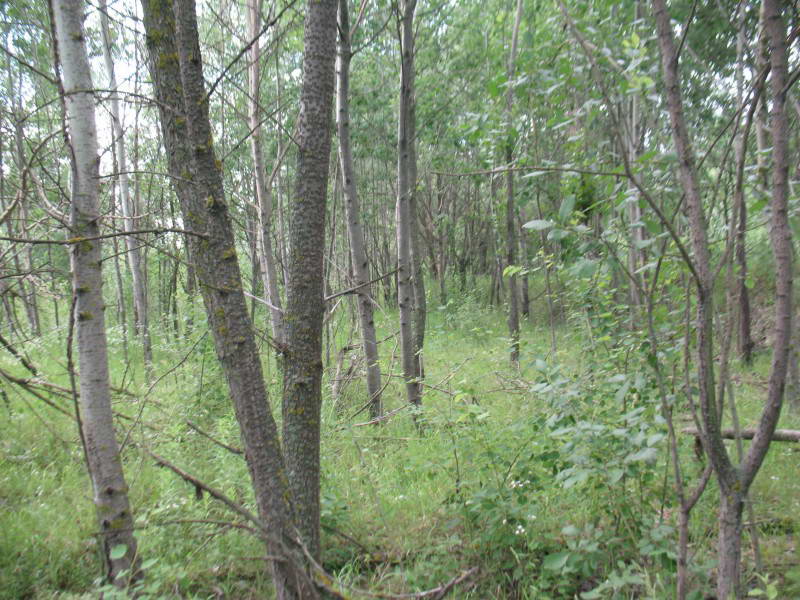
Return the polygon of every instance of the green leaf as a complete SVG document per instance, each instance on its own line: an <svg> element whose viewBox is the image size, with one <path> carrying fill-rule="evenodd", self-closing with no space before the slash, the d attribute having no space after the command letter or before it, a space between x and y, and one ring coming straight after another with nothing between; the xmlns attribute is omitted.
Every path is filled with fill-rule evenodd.
<svg viewBox="0 0 800 600"><path fill-rule="evenodd" d="M580 278L589 278L593 276L596 270L597 265L597 261L590 259L583 258L578 261L570 270L573 275Z"/></svg>
<svg viewBox="0 0 800 600"><path fill-rule="evenodd" d="M623 478L624 472L622 469L614 469L609 472L608 479L609 484L613 485L617 483Z"/></svg>
<svg viewBox="0 0 800 600"><path fill-rule="evenodd" d="M565 566L571 553L564 551L563 551L547 555L543 562L543 568L548 570L559 571Z"/></svg>
<svg viewBox="0 0 800 600"><path fill-rule="evenodd" d="M572 525L568 525L563 527L561 531L563 535L570 537L574 537L578 536L580 532L576 526Z"/></svg>
<svg viewBox="0 0 800 600"><path fill-rule="evenodd" d="M562 229L553 229L548 233L547 239L553 241L559 241L565 238L569 235L569 232Z"/></svg>
<svg viewBox="0 0 800 600"><path fill-rule="evenodd" d="M118 544L111 548L109 555L110 560L118 560L125 556L127 552L128 547L124 544Z"/></svg>
<svg viewBox="0 0 800 600"><path fill-rule="evenodd" d="M532 172L522 176L523 179L530 178L538 177L544 175L545 175L549 172L547 171L534 171Z"/></svg>
<svg viewBox="0 0 800 600"><path fill-rule="evenodd" d="M547 220L533 220L524 224L523 228L536 230L537 231L541 231L549 228L554 226L554 222Z"/></svg>
<svg viewBox="0 0 800 600"><path fill-rule="evenodd" d="M516 265L509 265L504 269L503 274L504 278L517 275L521 273L524 270L522 266Z"/></svg>
<svg viewBox="0 0 800 600"><path fill-rule="evenodd" d="M653 447L645 447L638 451L627 456L626 458L626 462L649 462L653 461L657 458L658 450Z"/></svg>
<svg viewBox="0 0 800 600"><path fill-rule="evenodd" d="M563 199L560 206L559 211L559 217L563 220L567 220L572 213L574 208L576 199L574 195L570 194Z"/></svg>

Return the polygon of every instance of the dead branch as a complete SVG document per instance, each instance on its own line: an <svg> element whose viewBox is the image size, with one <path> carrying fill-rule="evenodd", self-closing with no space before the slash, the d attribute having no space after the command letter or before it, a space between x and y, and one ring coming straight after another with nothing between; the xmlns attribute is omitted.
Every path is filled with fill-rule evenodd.
<svg viewBox="0 0 800 600"><path fill-rule="evenodd" d="M800 442L800 430L776 429L771 437L772 441L785 442ZM754 428L746 428L739 432L740 439L753 439L756 429ZM734 429L730 428L721 431L721 436L725 439L738 439ZM695 436L699 438L701 434L697 428L692 427L682 429L682 433Z"/></svg>

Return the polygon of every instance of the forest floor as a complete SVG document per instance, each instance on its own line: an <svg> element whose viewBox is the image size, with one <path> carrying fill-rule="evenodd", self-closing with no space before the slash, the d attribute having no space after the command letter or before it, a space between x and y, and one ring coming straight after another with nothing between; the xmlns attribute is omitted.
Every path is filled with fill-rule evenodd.
<svg viewBox="0 0 800 600"><path fill-rule="evenodd" d="M675 504L663 418L640 338L619 331L597 336L576 317L558 327L554 354L549 329L524 322L520 370L509 367L504 315L467 297L431 310L425 346L426 391L417 427L403 401L393 313L378 315L384 373L392 372L384 394L386 412L398 411L380 426L366 426L364 383L357 364L352 382L341 381L338 400L331 398L339 348L349 342L343 330L331 330L323 406L322 468L324 565L348 587L395 594L435 588L477 566L452 594L453 598L672 598L676 541ZM197 432L197 428L231 446L239 446L238 430L209 338L200 334L155 340L157 379L145 381L134 343L126 359L120 330L111 328L113 382L132 394L116 394L115 409L130 418L118 420L141 554L149 573L141 593L153 598L269 598L261 545L217 502L155 463L142 449L152 450L240 503L253 503L244 461ZM98 558L92 503L69 397L48 397L63 414L35 397L3 384L0 426L0 599L97 597ZM776 598L800 597L800 564L796 540L800 525L800 479L797 475L799 445L775 443L751 493L764 571L755 578L752 540L746 535L743 545L748 576ZM700 599L711 588L714 566L716 488L712 482L691 517L692 581ZM733 386L743 426L755 424L764 393L769 353L761 353L751 369L734 364ZM52 383L67 387L63 330L56 328L24 349ZM681 437L682 466L689 482L696 480L704 465L695 455L692 437ZM274 411L279 406L280 372L264 358ZM665 347L664 366L668 374L681 363L678 354ZM22 375L12 356L1 355L0 368ZM780 427L799 428L800 418L785 411ZM692 423L676 411L678 428ZM340 375L351 365L346 356Z"/></svg>

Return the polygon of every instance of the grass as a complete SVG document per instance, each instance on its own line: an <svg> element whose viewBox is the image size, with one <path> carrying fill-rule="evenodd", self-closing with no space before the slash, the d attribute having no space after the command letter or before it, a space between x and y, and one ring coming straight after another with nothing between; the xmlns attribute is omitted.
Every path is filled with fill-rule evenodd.
<svg viewBox="0 0 800 600"><path fill-rule="evenodd" d="M322 461L324 562L346 585L388 592L406 592L434 587L475 565L480 575L457 592L459 598L571 598L600 586L602 598L669 598L674 570L673 496L651 377L634 337L619 332L617 343L588 338L582 320L558 327L557 355L550 355L550 330L524 322L520 371L509 368L505 316L467 296L430 310L425 352L427 387L418 430L405 409L379 428L354 426L367 416L351 417L367 400L362 379L346 383L335 407L329 396L336 352L346 341L344 317L334 322L329 339L331 359L324 388ZM139 420L118 422L121 437L131 434L124 455L142 559L152 562L146 586L153 597L212 598L264 598L270 593L259 544L248 532L214 523L235 520L219 505L147 458L138 448L147 446L238 501L253 505L245 463L186 426L188 419L219 440L239 446L238 430L209 338L196 331L189 340L155 339L159 382L144 382L134 343L130 347L131 362L124 361L120 330L111 328L112 376L137 396L117 395L114 408ZM89 487L73 421L8 385L0 429L0 598L94 598L100 569ZM752 490L766 572L785 597L800 596L800 571L794 537L798 524L797 448L789 444L775 444ZM695 586L706 590L713 570L716 492L712 484L693 514L692 543ZM737 400L743 425L756 423L770 357L761 354L752 370L737 368ZM25 349L53 382L68 386L62 359L64 332L55 330ZM280 377L265 348L265 365L274 413L278 414ZM390 378L384 395L386 411L404 406L400 378ZM384 373L399 373L398 353L390 336L381 346ZM689 440L681 440L682 461L689 475L701 471ZM396 329L394 313L378 314L379 338L387 337ZM797 415L784 413L781 427L800 427ZM11 356L1 355L0 367L18 372ZM744 541L746 564L753 563L748 539ZM69 411L70 402L55 400Z"/></svg>

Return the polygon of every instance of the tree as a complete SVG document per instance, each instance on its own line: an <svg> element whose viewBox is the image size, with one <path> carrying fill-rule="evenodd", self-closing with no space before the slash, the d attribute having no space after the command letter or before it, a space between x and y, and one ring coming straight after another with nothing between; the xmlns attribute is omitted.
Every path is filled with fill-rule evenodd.
<svg viewBox="0 0 800 600"><path fill-rule="evenodd" d="M753 442L739 466L733 464L723 442L720 426L722 408L715 397L713 334L713 277L705 216L694 156L684 116L678 65L678 57L669 16L664 0L652 0L653 12L656 20L667 106L670 116L673 138L679 160L679 177L686 199L693 258L692 270L697 292L698 381L703 427L703 445L715 472L720 490L717 591L718 598L744 597L741 579L741 540L744 499L766 455L781 411L791 343L792 242L787 213L788 179L788 123L785 112L787 73L786 35L779 1L765 0L763 5L770 50L772 101L773 165L772 190L772 245L776 268L775 334L767 397Z"/></svg>
<svg viewBox="0 0 800 600"><path fill-rule="evenodd" d="M511 44L510 54L507 67L508 85L506 100L507 138L505 146L506 178L506 240L507 266L514 266L516 261L517 242L517 230L518 226L516 201L514 191L513 152L514 139L512 122L514 95L514 83L519 34L523 4L522 0L517 0ZM513 365L519 363L519 338L520 334L519 313L519 294L516 273L512 272L509 276L509 304L508 323L511 342L510 358Z"/></svg>
<svg viewBox="0 0 800 600"><path fill-rule="evenodd" d="M195 267L217 355L223 368L239 425L264 535L271 559L273 579L278 599L316 598L316 592L304 569L305 560L295 535L296 520L288 476L275 422L270 412L260 359L244 297L233 232L222 182L221 163L217 162L211 132L193 0L175 0L174 6L167 0L142 0L151 72L158 104L164 144L167 150L169 168L173 181L188 182L176 186L186 227L193 233L189 238L189 258Z"/></svg>
<svg viewBox="0 0 800 600"><path fill-rule="evenodd" d="M72 180L70 221L71 237L75 239L71 246L71 262L74 310L72 315L77 333L80 390L79 421L80 432L92 485L103 554L107 563L109 579L118 585L125 585L136 565L137 546L133 531L134 522L113 423L110 389L102 284L99 191L99 162L90 66L87 54L82 0L55 0L51 6L55 37L54 42L62 77L62 97L65 106L68 130L65 138L72 155Z"/></svg>
<svg viewBox="0 0 800 600"><path fill-rule="evenodd" d="M345 211L352 263L353 279L356 289L359 317L364 353L367 364L367 388L371 406L370 414L374 417L381 416L381 374L373 313L373 300L371 292L369 269L356 181L356 176L351 147L349 97L350 65L352 57L351 39L352 33L349 22L347 0L339 0L338 11L339 38L336 69L337 79L337 130L339 141L339 157L342 175L344 181Z"/></svg>
<svg viewBox="0 0 800 600"><path fill-rule="evenodd" d="M334 64L336 52L336 0L321 0L309 3L305 20L303 66L303 83L301 91L299 121L297 131L298 153L295 191L291 208L289 252L289 277L285 318L286 326L286 346L284 360L283 435L288 474L298 518L298 525L302 538L315 558L320 556L320 426L322 359L322 324L325 311L323 268L326 204L331 144L331 118L334 88Z"/></svg>
<svg viewBox="0 0 800 600"><path fill-rule="evenodd" d="M415 405L421 404L422 394L421 352L424 339L424 284L419 266L420 257L416 241L417 218L415 201L417 172L416 161L416 134L414 80L415 76L414 55L414 16L416 8L416 0L398 0L401 61L400 72L400 92L398 125L397 192L396 215L398 279L397 278L401 349L403 374L408 402Z"/></svg>

